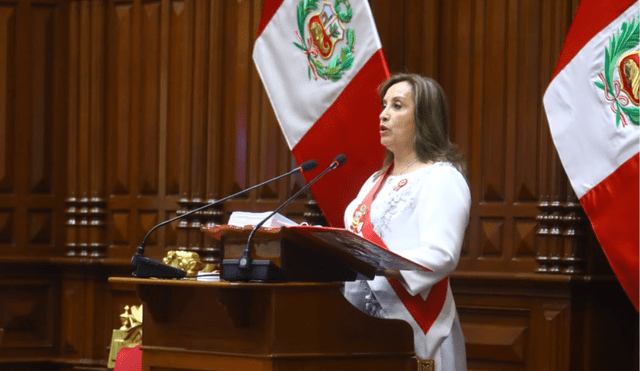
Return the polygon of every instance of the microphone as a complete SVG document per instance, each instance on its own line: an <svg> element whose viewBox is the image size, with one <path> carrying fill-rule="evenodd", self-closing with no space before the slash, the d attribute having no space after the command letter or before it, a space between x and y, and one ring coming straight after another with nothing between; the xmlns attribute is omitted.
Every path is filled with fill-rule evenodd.
<svg viewBox="0 0 640 371"><path fill-rule="evenodd" d="M253 260L251 257L251 240L256 231L270 218L278 212L327 173L341 166L346 160L346 156L343 154L336 156L330 166L303 187L257 224L253 228L248 238L246 247L239 259L224 259L222 264L223 268L221 275L222 279L228 281L253 281L270 282L283 280L282 272L269 260Z"/></svg>
<svg viewBox="0 0 640 371"><path fill-rule="evenodd" d="M316 168L317 164L316 160L310 160L305 162L298 167L286 173L221 199L190 211L168 220L161 222L148 231L138 248L138 251L132 256L131 264L136 266L136 271L133 272L133 276L141 278L155 277L156 278L181 278L186 276L186 272L181 269L157 262L144 256L146 242L150 235L158 228L218 204L280 179L298 173L310 171Z"/></svg>

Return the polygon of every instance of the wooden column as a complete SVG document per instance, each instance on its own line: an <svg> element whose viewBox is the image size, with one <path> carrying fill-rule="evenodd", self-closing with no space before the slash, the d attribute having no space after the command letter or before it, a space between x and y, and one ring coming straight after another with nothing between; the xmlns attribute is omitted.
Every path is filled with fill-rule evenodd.
<svg viewBox="0 0 640 371"><path fill-rule="evenodd" d="M72 257L104 257L106 253L106 166L106 152L105 91L105 39L106 35L105 20L105 1L76 1L69 4L68 43L69 67L67 100L68 116L67 177L66 222L67 226L66 255Z"/></svg>

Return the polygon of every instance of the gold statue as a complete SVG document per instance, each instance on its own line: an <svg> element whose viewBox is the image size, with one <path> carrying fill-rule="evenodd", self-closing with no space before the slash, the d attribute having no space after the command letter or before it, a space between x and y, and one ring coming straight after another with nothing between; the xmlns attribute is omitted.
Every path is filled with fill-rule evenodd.
<svg viewBox="0 0 640 371"><path fill-rule="evenodd" d="M142 305L138 306L131 306L126 305L124 313L120 314L120 319L122 326L118 329L114 329L112 335L112 339L108 363L108 368L114 368L118 353L123 348L132 348L138 345L142 342Z"/></svg>
<svg viewBox="0 0 640 371"><path fill-rule="evenodd" d="M163 263L175 267L179 268L187 272L187 275L194 275L198 273L204 266L201 261L198 254L196 252L182 251L168 251L167 256L163 259Z"/></svg>

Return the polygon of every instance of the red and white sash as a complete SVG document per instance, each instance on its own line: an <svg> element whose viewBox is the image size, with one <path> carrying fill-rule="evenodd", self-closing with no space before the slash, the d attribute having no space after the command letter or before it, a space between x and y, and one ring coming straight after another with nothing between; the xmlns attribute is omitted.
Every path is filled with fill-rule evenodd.
<svg viewBox="0 0 640 371"><path fill-rule="evenodd" d="M419 294L414 296L410 294L400 282L396 279L387 278L389 283L407 310L426 335L429 330L439 315L444 305L447 294L449 277L446 277L432 287L426 299L423 299ZM356 209L356 213L360 213L358 218L361 223L361 234L367 239L387 249L389 249L384 242L374 230L370 217L370 213L371 205L382 185L393 167L393 163L382 176L380 176L372 188L361 203Z"/></svg>

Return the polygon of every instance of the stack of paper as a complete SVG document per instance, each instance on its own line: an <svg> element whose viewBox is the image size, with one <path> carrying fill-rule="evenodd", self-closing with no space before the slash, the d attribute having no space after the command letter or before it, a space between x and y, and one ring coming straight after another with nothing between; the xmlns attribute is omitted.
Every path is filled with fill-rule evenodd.
<svg viewBox="0 0 640 371"><path fill-rule="evenodd" d="M267 217L272 212L253 213L255 212L243 212L237 211L232 213L227 224L233 226L240 227L251 226L255 226ZM284 226L294 226L299 224L278 213L276 213L261 226L269 228L276 228Z"/></svg>

